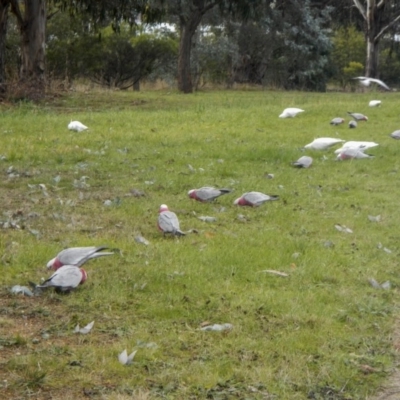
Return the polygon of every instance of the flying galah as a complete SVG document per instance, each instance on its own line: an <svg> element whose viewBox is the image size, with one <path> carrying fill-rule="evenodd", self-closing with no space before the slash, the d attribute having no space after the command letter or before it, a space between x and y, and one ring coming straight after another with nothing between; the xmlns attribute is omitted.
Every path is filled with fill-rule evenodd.
<svg viewBox="0 0 400 400"><path fill-rule="evenodd" d="M381 101L379 100L371 100L369 103L369 107L377 107L381 105Z"/></svg>
<svg viewBox="0 0 400 400"><path fill-rule="evenodd" d="M245 193L239 198L234 201L235 206L236 205L257 207L264 203L268 201L272 201L280 199L279 198L279 196L274 196L276 195L271 196L260 192L256 192L252 191L254 192L249 192Z"/></svg>
<svg viewBox="0 0 400 400"><path fill-rule="evenodd" d="M341 152L337 155L337 159L340 160L356 159L369 158L375 157L364 153L365 152L361 149L351 148L346 148Z"/></svg>
<svg viewBox="0 0 400 400"><path fill-rule="evenodd" d="M352 116L354 120L359 121L368 121L368 117L363 114L359 113L348 112L348 114Z"/></svg>
<svg viewBox="0 0 400 400"><path fill-rule="evenodd" d="M68 129L71 130L79 132L81 132L88 129L89 128L80 122L78 121L71 121L68 125Z"/></svg>
<svg viewBox="0 0 400 400"><path fill-rule="evenodd" d="M393 132L390 134L390 138L391 136L394 140L395 139L399 140L400 138L400 130L397 130Z"/></svg>
<svg viewBox="0 0 400 400"><path fill-rule="evenodd" d="M87 277L87 273L83 268L79 268L73 265L64 265L57 270L54 274L40 285L36 285L36 289L42 289L50 287L53 287L60 291L64 292L69 291L75 288L80 284L82 284L86 281Z"/></svg>
<svg viewBox="0 0 400 400"><path fill-rule="evenodd" d="M171 235L182 236L186 234L180 230L180 226L179 221L175 213L169 211L168 206L164 204L162 204L159 209L158 224L159 229L165 234L169 233L173 234Z"/></svg>
<svg viewBox="0 0 400 400"><path fill-rule="evenodd" d="M379 144L374 142L362 141L348 141L343 144L341 148L335 150L335 154L340 154L343 150L348 149L357 149L363 151L374 147L379 146Z"/></svg>
<svg viewBox="0 0 400 400"><path fill-rule="evenodd" d="M188 192L188 196L191 198L201 202L210 202L214 200L220 196L232 192L232 190L228 189L218 189L211 187L204 187L197 189L193 189Z"/></svg>
<svg viewBox="0 0 400 400"><path fill-rule="evenodd" d="M340 124L344 123L345 120L343 118L337 117L338 118L333 118L330 123L332 125L336 126Z"/></svg>
<svg viewBox="0 0 400 400"><path fill-rule="evenodd" d="M82 247L68 248L62 251L54 258L47 263L47 268L51 268L54 270L56 270L64 265L71 265L75 266L80 267L86 262L91 259L109 255L115 254L111 252L100 252L108 247L103 246L97 247L91 246L93 247Z"/></svg>
<svg viewBox="0 0 400 400"><path fill-rule="evenodd" d="M350 129L354 129L357 128L357 122L352 120L348 122L350 123L348 124Z"/></svg>
<svg viewBox="0 0 400 400"><path fill-rule="evenodd" d="M291 118L295 117L298 113L304 112L304 110L297 108L286 108L279 116L279 118Z"/></svg>
<svg viewBox="0 0 400 400"><path fill-rule="evenodd" d="M311 157L307 156L302 156L296 161L291 164L294 166L300 168L306 168L310 167L313 161L313 160Z"/></svg>
<svg viewBox="0 0 400 400"><path fill-rule="evenodd" d="M386 90L390 91L391 89L381 80L373 78L360 76L361 77L356 77L352 79L354 79L359 80L360 84L361 84L366 87L368 87L372 84L370 83L375 83L380 86Z"/></svg>
<svg viewBox="0 0 400 400"><path fill-rule="evenodd" d="M332 146L336 145L336 144L345 142L345 141L341 139L322 137L324 138L320 138L314 139L314 141L304 146L304 148L308 149L319 150L324 150L329 148Z"/></svg>

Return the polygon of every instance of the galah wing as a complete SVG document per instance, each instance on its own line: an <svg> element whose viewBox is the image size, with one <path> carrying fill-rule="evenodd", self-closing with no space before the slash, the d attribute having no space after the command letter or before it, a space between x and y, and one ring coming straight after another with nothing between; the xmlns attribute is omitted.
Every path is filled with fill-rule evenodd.
<svg viewBox="0 0 400 400"><path fill-rule="evenodd" d="M254 191L252 192L248 192L244 194L239 198L234 201L235 205L256 207L268 201L272 201L280 199L279 198L279 196L271 196L260 192L256 192Z"/></svg>
<svg viewBox="0 0 400 400"><path fill-rule="evenodd" d="M186 234L180 230L180 224L177 216L174 212L170 211L167 206L163 204L160 208L159 212L158 221L158 226L160 230L164 233L169 233L175 235L182 236Z"/></svg>
<svg viewBox="0 0 400 400"><path fill-rule="evenodd" d="M100 252L108 247L104 246L97 247L93 246L90 247L80 247L70 248L63 250L54 258L47 263L47 268L51 268L55 270L59 268L64 265L73 265L79 267L89 260L95 258L103 256L112 255L115 253L109 252Z"/></svg>
<svg viewBox="0 0 400 400"><path fill-rule="evenodd" d="M213 187L204 187L197 189L193 189L188 192L188 196L191 198L201 202L210 202L221 196L225 194L231 193L233 191L230 189L217 189Z"/></svg>
<svg viewBox="0 0 400 400"><path fill-rule="evenodd" d="M87 278L87 274L85 270L76 266L72 265L66 265L61 267L49 278L40 285L35 286L41 289L50 287L54 287L61 291L67 291L71 290L75 288L80 284L85 282Z"/></svg>

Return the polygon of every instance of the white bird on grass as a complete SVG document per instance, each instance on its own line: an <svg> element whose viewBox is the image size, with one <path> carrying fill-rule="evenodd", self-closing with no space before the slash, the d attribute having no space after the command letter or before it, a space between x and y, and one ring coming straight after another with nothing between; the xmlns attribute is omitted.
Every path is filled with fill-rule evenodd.
<svg viewBox="0 0 400 400"><path fill-rule="evenodd" d="M400 130L397 130L393 132L390 134L390 138L391 137L394 139L399 140L400 138Z"/></svg>
<svg viewBox="0 0 400 400"><path fill-rule="evenodd" d="M359 76L359 77L352 78L358 80L359 80L360 84L366 87L368 87L372 84L370 83L375 83L379 86L380 86L386 90L390 91L391 89L381 80L374 78Z"/></svg>
<svg viewBox="0 0 400 400"><path fill-rule="evenodd" d="M63 250L54 258L47 263L47 269L51 268L56 270L64 265L71 265L75 266L80 267L86 262L91 259L114 254L113 252L100 252L108 247L103 246L97 247L93 246L91 247L80 247L68 248Z"/></svg>
<svg viewBox="0 0 400 400"><path fill-rule="evenodd" d="M373 158L374 156L363 153L365 149L347 148L345 149L344 149L337 155L337 159L340 160L358 159L369 158Z"/></svg>
<svg viewBox="0 0 400 400"><path fill-rule="evenodd" d="M169 233L173 235L179 236L183 236L186 234L180 230L180 224L177 215L171 211L169 211L168 206L162 203L159 210L158 223L158 227L164 234Z"/></svg>
<svg viewBox="0 0 400 400"><path fill-rule="evenodd" d="M313 161L314 160L310 157L308 156L302 156L296 161L291 164L294 166L300 168L309 168L311 165Z"/></svg>
<svg viewBox="0 0 400 400"><path fill-rule="evenodd" d="M382 102L379 100L371 100L369 103L369 107L376 107L380 106Z"/></svg>
<svg viewBox="0 0 400 400"><path fill-rule="evenodd" d="M239 198L234 201L235 206L236 205L257 207L264 203L268 201L272 201L280 199L279 198L279 196L273 195L271 196L260 192L256 192L254 191L252 192L248 192L244 194Z"/></svg>
<svg viewBox="0 0 400 400"><path fill-rule="evenodd" d="M221 196L225 194L231 193L233 191L230 189L217 189L213 187L201 187L203 188L189 190L188 194L189 198L194 199L201 202L210 202Z"/></svg>
<svg viewBox="0 0 400 400"><path fill-rule="evenodd" d="M335 154L339 154L346 149L355 149L363 151L374 147L379 146L379 144L374 142L362 141L348 141L343 144L341 148L335 150Z"/></svg>
<svg viewBox="0 0 400 400"><path fill-rule="evenodd" d="M279 118L293 118L298 114L302 112L304 112L304 110L297 108L286 108L279 116Z"/></svg>
<svg viewBox="0 0 400 400"><path fill-rule="evenodd" d="M339 143L341 143L345 142L345 140L333 138L325 137L320 138L314 139L314 141L304 146L304 148L308 149L319 150L325 150Z"/></svg>
<svg viewBox="0 0 400 400"><path fill-rule="evenodd" d="M68 129L71 130L79 132L81 132L88 129L89 128L80 122L78 121L74 121L70 120L72 121L68 124Z"/></svg>

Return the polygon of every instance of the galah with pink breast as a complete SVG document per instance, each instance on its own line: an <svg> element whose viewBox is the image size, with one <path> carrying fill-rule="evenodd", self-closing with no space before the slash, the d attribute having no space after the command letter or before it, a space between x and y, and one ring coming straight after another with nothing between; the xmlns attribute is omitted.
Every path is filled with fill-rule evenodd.
<svg viewBox="0 0 400 400"><path fill-rule="evenodd" d="M34 289L43 289L53 287L57 290L62 292L66 292L70 291L74 289L80 284L84 283L87 278L87 274L85 270L76 266L72 265L64 265L57 270L51 277L46 280L40 285L36 285Z"/></svg>
<svg viewBox="0 0 400 400"><path fill-rule="evenodd" d="M93 246L91 247L80 247L68 248L63 250L54 258L47 263L47 268L50 269L56 270L64 265L71 265L75 266L80 267L89 260L91 259L114 254L113 252L103 252L101 251L107 249L106 245L97 247Z"/></svg>
<svg viewBox="0 0 400 400"><path fill-rule="evenodd" d="M210 202L221 196L225 194L231 193L233 191L230 189L219 189L212 187L202 187L198 189L193 189L188 192L189 199L190 198L191 198L201 202Z"/></svg>
<svg viewBox="0 0 400 400"><path fill-rule="evenodd" d="M170 211L167 205L162 204L159 209L158 224L158 228L165 234L171 234L177 236L183 236L186 234L180 230L180 224L177 216L174 212Z"/></svg>
<svg viewBox="0 0 400 400"><path fill-rule="evenodd" d="M273 195L268 195L260 192L252 191L253 192L249 192L245 193L240 197L234 201L235 206L236 205L257 207L268 201L274 201L279 199L279 196Z"/></svg>

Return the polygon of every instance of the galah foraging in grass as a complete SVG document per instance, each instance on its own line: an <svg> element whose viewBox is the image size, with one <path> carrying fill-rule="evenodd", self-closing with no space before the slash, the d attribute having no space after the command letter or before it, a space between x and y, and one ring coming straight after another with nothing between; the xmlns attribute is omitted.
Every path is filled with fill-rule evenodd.
<svg viewBox="0 0 400 400"><path fill-rule="evenodd" d="M339 143L341 143L345 142L344 140L340 139L324 137L320 138L314 139L314 141L304 146L305 149L321 150L325 150Z"/></svg>
<svg viewBox="0 0 400 400"><path fill-rule="evenodd" d="M364 141L348 141L343 144L341 148L335 150L335 154L340 154L343 150L348 149L357 149L363 151L374 147L379 146L379 144L374 142Z"/></svg>
<svg viewBox="0 0 400 400"><path fill-rule="evenodd" d="M370 83L375 83L379 86L380 86L386 90L390 91L391 89L381 80L374 78L359 76L352 79L359 80L360 84L366 87L368 87L372 84Z"/></svg>
<svg viewBox="0 0 400 400"><path fill-rule="evenodd" d="M271 201L278 200L280 196L274 195L271 196L260 192L251 191L253 192L249 192L245 193L240 197L234 201L235 206L236 205L257 207L268 201Z"/></svg>
<svg viewBox="0 0 400 400"><path fill-rule="evenodd" d="M86 262L91 259L114 254L113 252L100 252L108 247L102 246L98 247L93 246L91 247L82 247L68 248L62 251L54 258L47 263L47 269L51 268L54 270L56 270L64 265L71 265L75 266L80 267Z"/></svg>
<svg viewBox="0 0 400 400"><path fill-rule="evenodd" d="M355 121L368 121L368 117L363 114L359 113L348 112L349 115L352 116Z"/></svg>
<svg viewBox="0 0 400 400"><path fill-rule="evenodd" d="M76 266L72 265L64 265L57 270L51 277L46 280L40 285L36 285L34 289L43 289L51 287L54 287L57 291L66 292L70 291L76 288L79 284L83 284L87 278L87 274L85 270Z"/></svg>
<svg viewBox="0 0 400 400"><path fill-rule="evenodd" d="M168 205L162 204L159 209L158 224L158 228L165 234L169 233L173 235L179 236L183 236L186 234L180 230L180 224L177 215L173 212L168 210Z"/></svg>
<svg viewBox="0 0 400 400"><path fill-rule="evenodd" d="M210 202L221 196L225 194L231 193L233 191L230 189L217 189L213 187L201 187L203 188L189 190L188 194L189 198L194 199L201 202Z"/></svg>
<svg viewBox="0 0 400 400"><path fill-rule="evenodd" d="M357 128L357 122L352 120L348 122L350 123L348 124L350 129L354 129Z"/></svg>
<svg viewBox="0 0 400 400"><path fill-rule="evenodd" d="M361 149L353 148L345 148L347 149L343 149L337 156L337 159L340 160L359 159L370 158L375 157L364 153L365 152Z"/></svg>
<svg viewBox="0 0 400 400"><path fill-rule="evenodd" d="M314 160L310 157L308 156L302 156L296 161L291 164L294 166L300 168L309 168L311 165L313 161Z"/></svg>
<svg viewBox="0 0 400 400"><path fill-rule="evenodd" d="M78 121L71 121L68 125L68 129L73 131L80 132L81 132L88 129L89 128L80 122Z"/></svg>
<svg viewBox="0 0 400 400"><path fill-rule="evenodd" d="M369 103L369 107L376 107L380 106L382 102L379 100L371 100Z"/></svg>
<svg viewBox="0 0 400 400"><path fill-rule="evenodd" d="M399 140L400 138L400 130L397 130L393 132L390 134L390 138L391 137L394 139Z"/></svg>
<svg viewBox="0 0 400 400"><path fill-rule="evenodd" d="M279 118L292 118L296 117L297 114L304 112L304 110L297 108L286 108L279 116Z"/></svg>
<svg viewBox="0 0 400 400"><path fill-rule="evenodd" d="M343 118L337 117L338 118L333 118L330 122L331 125L336 126L341 124L344 123L345 120Z"/></svg>

